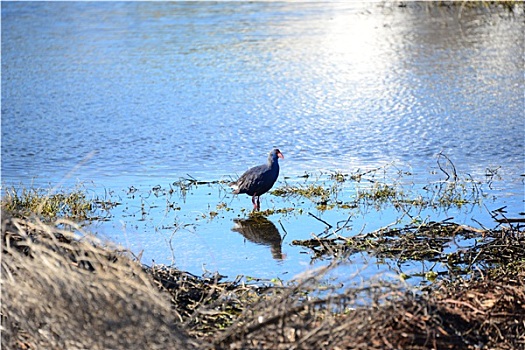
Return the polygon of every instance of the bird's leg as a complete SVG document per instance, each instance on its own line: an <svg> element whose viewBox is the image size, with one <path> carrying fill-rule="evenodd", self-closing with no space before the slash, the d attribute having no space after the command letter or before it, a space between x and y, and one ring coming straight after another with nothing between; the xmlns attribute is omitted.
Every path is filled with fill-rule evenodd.
<svg viewBox="0 0 525 350"><path fill-rule="evenodd" d="M259 198L261 197L257 196L257 211L260 211L260 202Z"/></svg>
<svg viewBox="0 0 525 350"><path fill-rule="evenodd" d="M258 210L258 206L256 202L256 197L258 202L258 197L255 193L252 197L252 203L254 207L253 211L254 209L254 211Z"/></svg>

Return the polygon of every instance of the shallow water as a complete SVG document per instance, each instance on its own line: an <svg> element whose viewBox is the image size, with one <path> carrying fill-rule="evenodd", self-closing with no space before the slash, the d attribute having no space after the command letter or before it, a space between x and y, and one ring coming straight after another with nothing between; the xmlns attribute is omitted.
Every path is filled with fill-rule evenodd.
<svg viewBox="0 0 525 350"><path fill-rule="evenodd" d="M251 204L249 197L232 195L225 183L211 183L191 184L188 180L151 187L140 185L118 191L108 191L101 199L120 204L109 211L108 221L97 222L87 229L115 241L132 250L146 264L159 263L173 265L196 274L218 272L232 279L239 275L269 280L277 278L288 280L328 264L331 259L314 259L311 250L294 244L294 240L303 240L319 237L351 236L374 231L387 226L397 227L422 222L447 220L476 227L494 227L496 223L491 216L493 211L506 205L508 213L518 213L520 202L515 196L493 198L499 181L489 182L471 181L469 177L459 181L456 193L468 202L460 206L414 207L410 205L395 207L390 201L367 204L361 200L358 206L348 205L355 201L359 193L395 177L388 173L398 171L391 166L365 176L358 182L348 179L342 183L335 182L329 174L318 175L312 178L284 178L279 187L292 186L306 187L312 184L335 189L329 203L340 202L335 207L320 207L318 197L264 195L261 202L262 209L272 211L266 217L250 216ZM409 276L417 283L424 282L424 274L429 271L447 271L446 266L429 262L409 261L398 263L392 259L376 259L364 252L343 258L344 266L331 276L342 281L356 283L380 274L385 278L395 278L401 274ZM444 197L443 191L436 188L443 184L445 174L427 175L432 180L433 187L426 190L413 182L413 176L406 174L389 183L411 199L428 199ZM447 245L447 252L476 243L458 238Z"/></svg>
<svg viewBox="0 0 525 350"><path fill-rule="evenodd" d="M524 12L446 8L423 4L402 8L372 3L354 4L298 3L32 2L28 3L2 2L2 185L71 186L81 182L99 197L110 191L124 197L132 185L145 197L156 184L166 188L183 176L206 180L233 179L249 167L264 162L268 151L277 145L285 155L278 186L302 174L336 171L352 172L391 164L412 174L409 181L424 184L438 171L436 154L442 152L450 158L459 172L484 181L487 172L498 172L490 193L498 198L488 210L506 205L511 216L523 211L523 181L525 144L523 56ZM176 200L181 210L164 212L162 204L141 222L141 203L130 199L131 209L118 208L109 222L97 228L103 234L137 251L144 249L146 259L169 264L173 257L176 265L194 272L202 268L264 277L299 273L310 261L309 255L286 244L308 232L321 233L324 225L310 216L279 215L268 217L282 237L287 232L282 249L287 258L274 261L270 246L250 242L233 229L233 219L246 216L240 209L250 207L248 197L231 198L222 186L205 189L201 186L184 200ZM233 209L212 220L196 219L201 213L210 212L226 196ZM394 213L380 221L369 215L361 219L369 230L394 221ZM333 222L346 220L348 213L335 210L324 213L323 219ZM267 196L263 205L302 206L292 201ZM487 209L469 215L483 222L487 216ZM162 225L178 227L174 230L159 229Z"/></svg>

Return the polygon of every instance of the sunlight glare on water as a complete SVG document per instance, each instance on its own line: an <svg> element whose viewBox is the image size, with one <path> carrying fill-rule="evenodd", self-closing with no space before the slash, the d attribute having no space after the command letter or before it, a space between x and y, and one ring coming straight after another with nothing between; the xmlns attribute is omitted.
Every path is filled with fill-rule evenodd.
<svg viewBox="0 0 525 350"><path fill-rule="evenodd" d="M211 6L177 3L36 3L28 4L4 3L3 8L3 83L2 126L4 144L14 146L2 148L3 181L14 182L35 179L37 183L56 182L93 150L97 154L73 179L110 183L123 176L174 178L190 173L208 177L231 174L255 163L276 145L288 155L283 167L289 175L321 170L352 170L365 166L376 166L395 160L423 169L435 162L434 156L442 150L469 172L483 173L486 166L501 166L511 174L520 172L524 165L519 150L523 150L522 42L514 40L524 26L519 20L488 13L463 13L460 21L454 11L381 7L376 4L246 3L234 7L223 2Z"/></svg>

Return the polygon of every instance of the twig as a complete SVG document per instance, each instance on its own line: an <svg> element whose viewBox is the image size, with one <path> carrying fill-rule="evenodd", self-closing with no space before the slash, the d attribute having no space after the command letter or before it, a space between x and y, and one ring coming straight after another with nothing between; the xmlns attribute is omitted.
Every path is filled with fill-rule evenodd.
<svg viewBox="0 0 525 350"><path fill-rule="evenodd" d="M446 182L450 177L450 176L447 171L445 171L440 162L440 157L444 157L448 162L452 168L453 174L453 180L456 181L457 181L458 178L455 166L454 165L450 159L441 151L438 154L438 158L437 162L438 166L440 169L447 177L445 180Z"/></svg>
<svg viewBox="0 0 525 350"><path fill-rule="evenodd" d="M310 212L308 212L309 215L320 221L329 227L327 228L329 229L333 227L333 226L327 222L316 216Z"/></svg>
<svg viewBox="0 0 525 350"><path fill-rule="evenodd" d="M448 299L444 299L446 300L438 301L438 303L447 304L451 304L462 305L467 307L471 309L476 313L480 313L480 314L484 315L487 313L481 310L480 310L469 303L459 300Z"/></svg>

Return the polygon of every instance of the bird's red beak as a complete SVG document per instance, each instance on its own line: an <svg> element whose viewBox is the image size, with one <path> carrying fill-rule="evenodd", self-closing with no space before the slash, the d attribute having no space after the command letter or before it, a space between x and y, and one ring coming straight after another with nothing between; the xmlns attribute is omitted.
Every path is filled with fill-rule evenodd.
<svg viewBox="0 0 525 350"><path fill-rule="evenodd" d="M284 159L284 157L282 153L280 152L278 153L277 154L278 158Z"/></svg>

